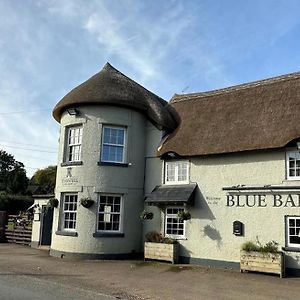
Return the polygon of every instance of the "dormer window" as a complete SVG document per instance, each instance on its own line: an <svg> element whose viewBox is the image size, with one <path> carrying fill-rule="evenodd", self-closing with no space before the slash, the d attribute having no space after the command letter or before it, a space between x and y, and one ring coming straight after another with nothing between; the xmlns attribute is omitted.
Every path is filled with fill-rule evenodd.
<svg viewBox="0 0 300 300"><path fill-rule="evenodd" d="M187 161L166 161L165 164L165 177L164 175L165 184L188 184L189 182L189 162Z"/></svg>
<svg viewBox="0 0 300 300"><path fill-rule="evenodd" d="M286 154L286 161L287 175L287 179L293 180L294 179L299 180L300 178L300 151L288 151Z"/></svg>

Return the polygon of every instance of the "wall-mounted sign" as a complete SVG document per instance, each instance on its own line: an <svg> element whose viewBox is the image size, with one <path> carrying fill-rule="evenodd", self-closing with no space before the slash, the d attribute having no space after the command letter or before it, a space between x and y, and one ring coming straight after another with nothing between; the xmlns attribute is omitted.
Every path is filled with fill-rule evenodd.
<svg viewBox="0 0 300 300"><path fill-rule="evenodd" d="M74 177L72 174L72 169L73 168L69 167L67 169L66 177L62 179L62 185L70 185L77 184L79 182L77 177Z"/></svg>
<svg viewBox="0 0 300 300"><path fill-rule="evenodd" d="M232 195L227 195L227 199L226 204L227 207L262 207L260 208L267 207L276 207L300 207L300 194L283 194L285 195L277 194L237 194Z"/></svg>

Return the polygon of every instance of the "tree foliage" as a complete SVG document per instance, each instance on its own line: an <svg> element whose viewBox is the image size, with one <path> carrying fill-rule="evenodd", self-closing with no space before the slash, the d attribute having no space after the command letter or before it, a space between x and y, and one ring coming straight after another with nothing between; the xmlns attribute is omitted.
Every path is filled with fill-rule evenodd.
<svg viewBox="0 0 300 300"><path fill-rule="evenodd" d="M35 172L35 173L31 179L30 182L31 185L35 185L39 187L39 192L45 194L50 194L54 193L55 184L56 180L56 175L57 167L55 166L49 166L47 167L39 170Z"/></svg>
<svg viewBox="0 0 300 300"><path fill-rule="evenodd" d="M0 150L0 191L11 194L24 194L27 188L28 182L28 178L27 178L23 163L16 161L12 155L3 150Z"/></svg>

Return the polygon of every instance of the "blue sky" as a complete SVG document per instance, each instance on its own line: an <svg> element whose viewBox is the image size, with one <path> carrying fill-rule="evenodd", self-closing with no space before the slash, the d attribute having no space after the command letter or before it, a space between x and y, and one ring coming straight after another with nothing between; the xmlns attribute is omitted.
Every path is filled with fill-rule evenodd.
<svg viewBox="0 0 300 300"><path fill-rule="evenodd" d="M55 105L67 92L99 71L107 61L122 72L168 101L174 93L190 93L210 90L293 72L300 71L300 1L296 0L235 1L231 0L166 1L110 0L106 1L80 0L0 0L0 148L14 155L16 159L24 162L29 177L39 168L52 164L56 164L59 126L52 117L52 110Z"/></svg>

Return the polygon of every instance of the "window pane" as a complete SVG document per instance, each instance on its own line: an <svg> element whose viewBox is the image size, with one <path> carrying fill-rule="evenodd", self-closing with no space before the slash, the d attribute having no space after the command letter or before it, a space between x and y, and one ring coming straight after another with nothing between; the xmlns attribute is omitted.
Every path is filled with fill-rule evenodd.
<svg viewBox="0 0 300 300"><path fill-rule="evenodd" d="M121 197L119 196L108 195L106 196L100 196L99 198L98 219L98 230L103 231L119 231L120 229L120 218L121 208L120 210L121 204ZM99 224L104 224L102 225Z"/></svg>

